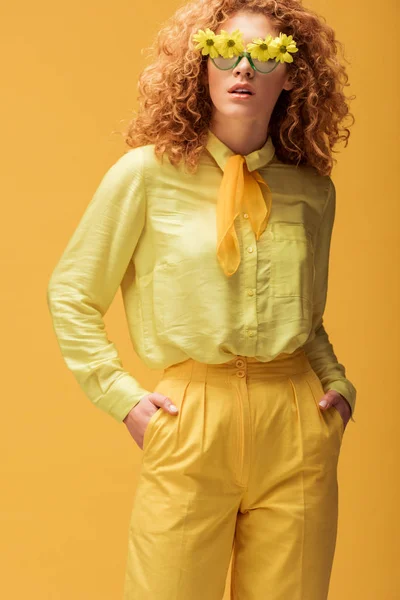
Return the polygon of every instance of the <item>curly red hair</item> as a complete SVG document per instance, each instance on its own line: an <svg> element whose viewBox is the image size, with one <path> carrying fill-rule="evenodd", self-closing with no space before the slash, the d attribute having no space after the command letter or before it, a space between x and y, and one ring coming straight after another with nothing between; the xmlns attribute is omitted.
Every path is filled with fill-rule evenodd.
<svg viewBox="0 0 400 600"><path fill-rule="evenodd" d="M275 146L277 159L287 164L305 165L314 167L320 175L330 175L335 160L332 149L338 140L344 140L346 147L350 133L348 127L339 128L343 120L349 116L355 121L347 102L355 97L346 98L343 89L349 83L345 68L337 58L338 47L344 46L335 39L335 32L322 17L302 5L301 0L193 0L177 10L158 33L150 49L156 56L153 62L143 70L139 78L139 108L123 135L130 148L151 144L155 145L155 154L160 159L165 151L172 165L177 165L183 160L189 172L196 172L199 157L205 145L212 112L212 103L207 86L203 84L208 58L193 48L192 35L199 29L209 28L214 31L237 11L260 12L268 17L276 29L294 37L299 50L293 63L286 63L294 86L292 90L283 90L276 103L269 122L269 133Z"/></svg>

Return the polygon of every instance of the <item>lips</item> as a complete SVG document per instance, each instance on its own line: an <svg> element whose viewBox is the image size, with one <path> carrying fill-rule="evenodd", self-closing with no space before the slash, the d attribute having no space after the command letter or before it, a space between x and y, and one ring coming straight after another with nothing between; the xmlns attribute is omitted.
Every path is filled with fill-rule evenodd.
<svg viewBox="0 0 400 600"><path fill-rule="evenodd" d="M228 92L231 93L240 93L239 90L244 90L243 94L252 95L256 94L255 93L254 89L250 85L245 83L246 84L236 84L229 89Z"/></svg>
<svg viewBox="0 0 400 600"><path fill-rule="evenodd" d="M246 91L235 91L235 90L232 92L228 92L231 94L240 95L244 95L249 96L254 95L250 92Z"/></svg>

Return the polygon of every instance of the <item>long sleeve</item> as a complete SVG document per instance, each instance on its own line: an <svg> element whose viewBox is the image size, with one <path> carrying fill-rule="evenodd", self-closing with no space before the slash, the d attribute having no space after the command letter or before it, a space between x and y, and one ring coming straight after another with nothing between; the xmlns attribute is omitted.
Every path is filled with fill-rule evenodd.
<svg viewBox="0 0 400 600"><path fill-rule="evenodd" d="M356 400L356 389L350 380L346 378L346 371L344 365L339 363L323 322L323 318L327 297L329 266L329 259L331 240L334 223L336 206L336 190L333 182L330 178L330 186L327 199L316 240L314 261L315 267L314 294L313 327L314 336L303 346L312 367L320 379L325 393L331 389L336 390L347 400L352 412L351 420L355 422L353 418Z"/></svg>
<svg viewBox="0 0 400 600"><path fill-rule="evenodd" d="M120 422L145 394L151 393L140 386L138 381L123 368L116 346L108 338L103 318L113 299L129 264L145 223L146 200L142 159L140 148L131 150L119 158L107 171L94 194L52 274L47 289L47 301L59 346L65 362L89 399L97 406Z"/></svg>

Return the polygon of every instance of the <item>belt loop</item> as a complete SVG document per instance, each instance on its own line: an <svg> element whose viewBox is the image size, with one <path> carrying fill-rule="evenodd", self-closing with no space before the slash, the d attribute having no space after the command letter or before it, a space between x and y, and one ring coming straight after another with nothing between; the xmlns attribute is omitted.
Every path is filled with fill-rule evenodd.
<svg viewBox="0 0 400 600"><path fill-rule="evenodd" d="M192 362L192 366L190 376L190 380L202 381L207 379L207 372L208 366L206 363L198 361L192 359L191 364Z"/></svg>

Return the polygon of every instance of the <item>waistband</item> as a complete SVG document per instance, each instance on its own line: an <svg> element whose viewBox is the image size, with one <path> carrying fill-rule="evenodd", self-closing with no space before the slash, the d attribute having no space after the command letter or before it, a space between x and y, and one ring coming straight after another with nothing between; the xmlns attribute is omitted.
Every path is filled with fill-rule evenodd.
<svg viewBox="0 0 400 600"><path fill-rule="evenodd" d="M249 357L238 355L233 356L233 358L226 362L217 364L204 363L191 358L179 363L174 364L165 368L163 374L163 378L173 378L202 381L212 378L225 378L231 375L246 376L269 377L281 375L293 375L307 372L312 369L311 365L305 352L301 347L290 354L284 353L280 354L273 359L265 362L259 360L254 357Z"/></svg>

